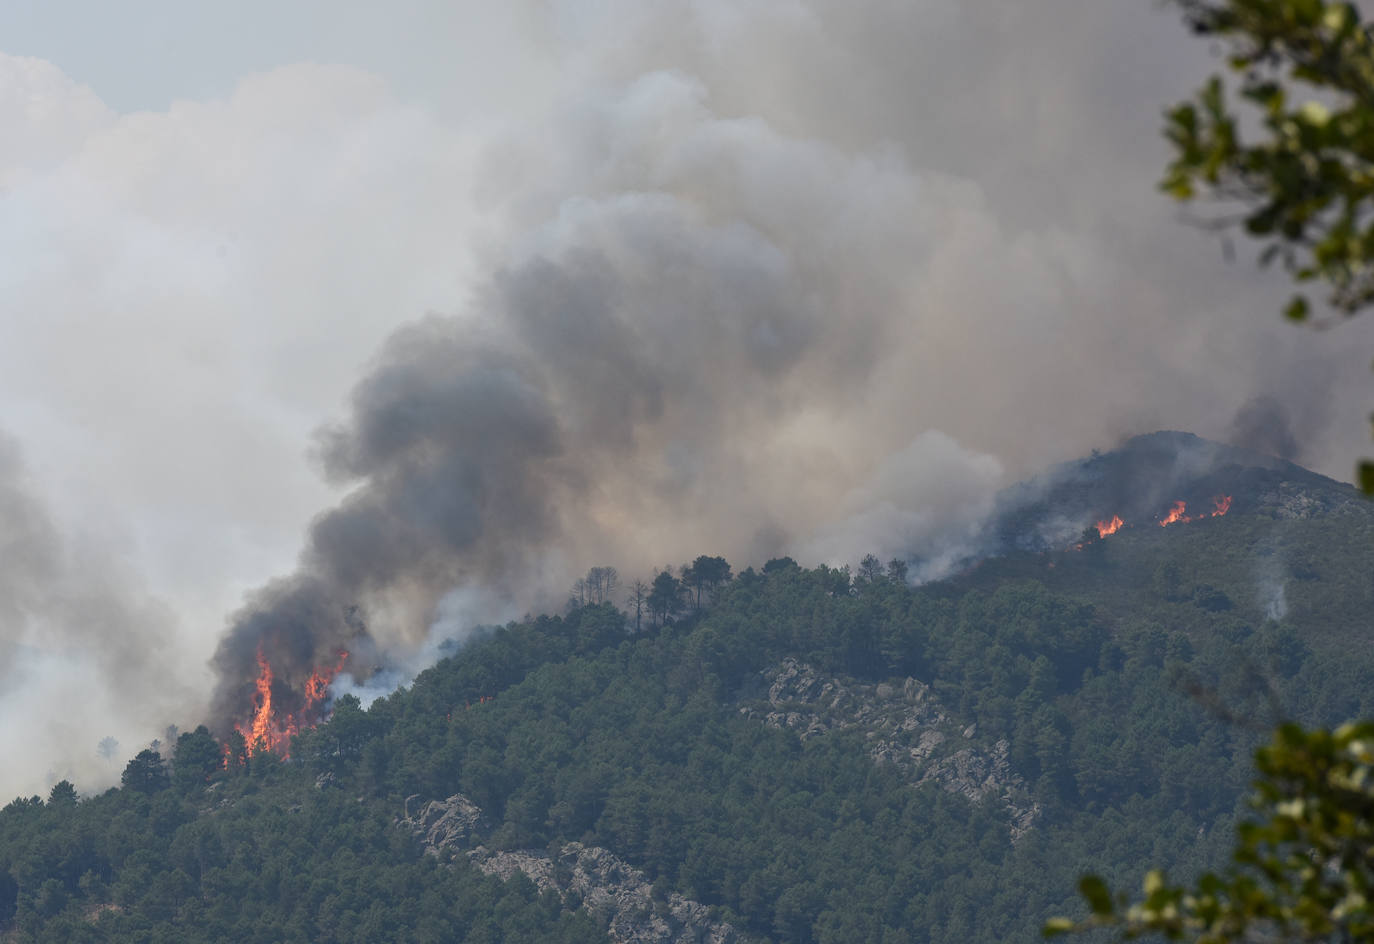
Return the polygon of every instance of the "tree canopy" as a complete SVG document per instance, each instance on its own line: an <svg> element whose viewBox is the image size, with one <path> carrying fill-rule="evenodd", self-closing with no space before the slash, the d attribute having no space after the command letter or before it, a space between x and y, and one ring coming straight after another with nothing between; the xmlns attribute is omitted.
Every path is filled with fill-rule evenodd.
<svg viewBox="0 0 1374 944"><path fill-rule="evenodd" d="M1193 98L1168 112L1166 135L1176 150L1161 187L1182 202L1208 196L1222 208L1208 223L1222 230L1237 226L1264 245L1261 264L1280 262L1297 283L1323 282L1331 311L1350 317L1374 303L1374 27L1362 21L1355 4L1328 0L1177 0L1191 29L1222 42L1228 70L1238 78L1238 94L1230 94L1223 76L1213 75ZM1256 817L1240 825L1230 869L1204 873L1191 884L1171 884L1160 869L1146 873L1141 897L1131 904L1096 875L1085 875L1079 887L1093 914L1085 921L1056 918L1045 925L1046 934L1107 926L1129 939L1150 933L1213 944L1250 940L1374 940L1370 897L1374 880L1374 722L1364 721L1329 730L1285 724L1257 755ZM1311 318L1312 301L1300 290L1288 301L1284 315L1300 323ZM1364 492L1374 494L1374 463L1365 460L1358 470Z"/></svg>
<svg viewBox="0 0 1374 944"><path fill-rule="evenodd" d="M1045 925L1048 933L1106 926L1118 928L1128 938L1157 932L1173 940L1190 939L1209 944L1254 940L1374 940L1374 790L1374 721L1328 730L1307 731L1292 723L1279 728L1272 743L1258 751L1257 818L1240 826L1232 867L1223 873L1207 872L1190 885L1171 884L1160 870L1146 874L1142 898L1129 905L1096 876L1086 876L1079 886L1093 913L1083 923L1058 918Z"/></svg>
<svg viewBox="0 0 1374 944"><path fill-rule="evenodd" d="M121 783L124 788L147 794L152 794L166 788L170 782L166 767L159 752L151 749L143 749L127 765L121 777Z"/></svg>
<svg viewBox="0 0 1374 944"><path fill-rule="evenodd" d="M1374 508L1357 501L1340 516L1283 522L1285 551L1309 576L1290 585L1285 623L1269 621L1253 592L1252 548L1277 534L1273 517L1241 512L1182 528L1128 530L1094 547L993 560L953 581L914 587L869 565L871 580L780 559L718 585L700 610L634 626L609 602L512 623L476 637L403 688L368 705L340 696L331 719L294 737L287 762L233 738L215 770L202 731L171 737L171 777L152 750L134 759L124 790L15 799L0 812L0 936L22 941L606 941L595 897L543 891L518 872L499 879L469 853L546 858L556 878L570 843L611 851L657 889L641 920L651 922L681 896L734 926L740 939L806 943L1028 940L1049 916L1071 910L1080 869L1089 864L1119 886L1141 862L1167 862L1181 879L1223 866L1256 735L1209 716L1169 681L1185 673L1233 698L1251 685L1240 654L1282 657L1281 695L1306 724L1327 724L1374 708L1374 661L1360 645L1374 601ZM482 811L474 836L430 856L412 830L427 801L461 794ZM1205 585L1235 601L1225 613L1207 608L1195 589ZM1167 560L1179 569L1161 593L1147 577ZM658 582L679 603L682 585L664 569ZM975 796L989 777L999 786L979 800ZM1016 811L1035 811L1025 832Z"/></svg>

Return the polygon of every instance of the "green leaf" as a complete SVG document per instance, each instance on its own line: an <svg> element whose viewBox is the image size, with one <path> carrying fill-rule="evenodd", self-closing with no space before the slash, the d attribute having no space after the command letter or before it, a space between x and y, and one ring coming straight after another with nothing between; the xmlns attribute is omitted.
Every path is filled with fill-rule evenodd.
<svg viewBox="0 0 1374 944"><path fill-rule="evenodd" d="M1042 936L1047 938L1059 935L1073 931L1075 927L1075 923L1070 919L1062 917L1055 917L1046 921L1042 927Z"/></svg>
<svg viewBox="0 0 1374 944"><path fill-rule="evenodd" d="M1334 32L1341 32L1352 19L1349 8L1344 3L1335 3L1328 7L1322 17L1323 25Z"/></svg>
<svg viewBox="0 0 1374 944"><path fill-rule="evenodd" d="M1306 320L1309 314L1309 306L1307 300L1302 295L1296 295L1285 308L1283 313L1286 318L1295 322L1302 322Z"/></svg>
<svg viewBox="0 0 1374 944"><path fill-rule="evenodd" d="M1243 96L1264 108L1273 116L1281 112L1285 99L1284 89L1277 82L1267 81L1249 86L1242 92Z"/></svg>
<svg viewBox="0 0 1374 944"><path fill-rule="evenodd" d="M1177 173L1170 176L1161 182L1160 186L1163 191L1178 200L1185 201L1193 199L1195 192L1190 179L1184 173Z"/></svg>
<svg viewBox="0 0 1374 944"><path fill-rule="evenodd" d="M1374 463L1368 460L1364 460L1359 463L1357 475L1357 479L1360 489L1365 493L1369 495L1374 495Z"/></svg>
<svg viewBox="0 0 1374 944"><path fill-rule="evenodd" d="M1300 24L1305 26L1314 25L1324 13L1324 5L1321 0L1291 0L1291 9L1296 16Z"/></svg>
<svg viewBox="0 0 1374 944"><path fill-rule="evenodd" d="M1093 913L1098 916L1108 916L1113 914L1115 909L1110 892L1101 878L1095 875L1086 875L1080 880L1079 887L1080 892L1087 901Z"/></svg>
<svg viewBox="0 0 1374 944"><path fill-rule="evenodd" d="M1309 125L1316 127L1324 127L1330 120L1330 112L1324 105L1315 101L1308 101L1302 105L1298 112L1299 116Z"/></svg>

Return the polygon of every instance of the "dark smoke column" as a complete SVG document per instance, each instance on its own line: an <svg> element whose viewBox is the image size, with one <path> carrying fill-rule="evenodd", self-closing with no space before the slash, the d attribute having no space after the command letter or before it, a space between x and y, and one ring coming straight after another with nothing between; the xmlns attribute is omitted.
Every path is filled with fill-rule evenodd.
<svg viewBox="0 0 1374 944"><path fill-rule="evenodd" d="M417 641L423 637L442 594L464 581L500 582L518 571L527 549L545 543L555 526L549 498L559 439L553 414L535 372L492 344L474 344L470 330L454 320L432 317L397 332L385 346L374 371L353 390L349 421L320 433L319 456L330 481L361 483L339 506L313 521L298 571L259 590L234 618L212 661L219 680L213 702L214 722L222 734L252 713L260 651L274 672L273 703L288 712L302 704L302 686L313 670L336 661L340 649L355 653L348 666L360 678L367 677L375 644L368 626L385 619L389 631Z"/></svg>

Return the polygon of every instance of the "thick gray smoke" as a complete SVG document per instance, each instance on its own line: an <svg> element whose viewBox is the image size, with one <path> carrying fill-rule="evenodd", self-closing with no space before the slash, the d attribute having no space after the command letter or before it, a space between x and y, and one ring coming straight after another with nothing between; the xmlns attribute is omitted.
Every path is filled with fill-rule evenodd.
<svg viewBox="0 0 1374 944"><path fill-rule="evenodd" d="M413 643L423 636L444 593L474 584L531 604L557 602L574 572L603 557L642 567L716 548L757 561L811 535L865 462L877 455L851 420L873 393L873 371L890 364L891 312L909 277L899 259L922 259L932 251L931 225L915 225L918 184L901 165L850 159L824 145L790 140L759 126L722 121L705 109L700 85L678 75L648 76L578 116L576 141L642 153L621 179L567 199L554 217L519 239L467 314L429 317L395 333L354 393L348 418L318 437L318 457L329 478L357 489L312 525L299 574L265 588L240 615L219 653L222 717L241 716L251 697L259 644L272 651L274 668L298 679L367 632L366 646ZM978 482L960 501L983 502L1001 469L945 437L924 436L877 470L879 487L917 491L930 480ZM677 128L662 154L664 124ZM765 172L775 178L766 189L753 186Z"/></svg>
<svg viewBox="0 0 1374 944"><path fill-rule="evenodd" d="M1301 449L1299 440L1292 427L1288 411L1281 402L1271 396L1261 396L1249 401L1242 406L1234 419L1230 439L1233 444L1290 461L1299 461Z"/></svg>
<svg viewBox="0 0 1374 944"><path fill-rule="evenodd" d="M0 56L1 257L0 422L22 440L66 554L85 544L63 521L131 522L131 539L103 556L124 561L174 604L192 667L217 647L217 723L243 715L260 643L287 684L349 647L355 683L415 665L464 625L563 602L570 579L596 564L616 565L627 579L708 552L742 567L780 553L837 564L912 552L937 573L976 537L997 487L1135 433L1170 427L1225 439L1241 404L1269 395L1293 420L1273 447L1345 478L1364 443L1374 318L1317 336L1281 323L1282 280L1243 261L1228 268L1214 239L1181 223L1153 185L1167 159L1158 116L1214 66L1169 11L1142 2L891 2L887 0L530 0L496 42L475 32L484 19L453 14L454 30L371 30L336 48L249 57L209 101L200 89L167 91L175 105L119 115L49 62ZM143 627L118 620L91 691L132 716L150 686L124 687L124 654L150 648ZM477 62L462 82L422 82L423 63ZM179 50L219 34L187 26ZM221 641L219 617L250 592ZM200 701L189 697L172 716L192 721Z"/></svg>
<svg viewBox="0 0 1374 944"><path fill-rule="evenodd" d="M297 678L349 647L357 678L427 640L439 601L456 588L481 588L517 608L557 604L574 575L599 562L631 571L709 551L746 563L789 551L810 561L853 562L865 553L920 555L934 576L963 555L1007 474L1163 424L1220 429L1275 356L1264 323L1226 337L1227 310L1205 322L1156 287L1195 263L1163 248L1136 260L1137 238L1092 212L1159 216L1146 167L1128 196L1090 178L1084 185L1105 206L1064 221L1040 195L1012 187L1005 173L1055 159L1061 146L988 97L1010 89L984 74L948 90L971 115L994 114L1013 158L942 139L955 116L904 93L939 78L875 31L890 27L942 62L929 22L888 8L816 3L804 29L767 4L727 24L709 4L675 4L695 29L669 41L657 32L671 21L640 13L626 22L647 32L550 114L546 124L503 140L478 178L485 198L502 208L478 287L462 312L430 316L396 332L353 393L347 418L318 436L318 457L328 478L355 490L312 525L298 575L269 586L236 619L218 654L220 717L242 716L250 699L258 645L282 652L287 676ZM817 62L815 73L737 68L757 51L742 39L778 27L775 65ZM1149 118L1125 122L1144 136L1095 156L1130 171L1156 134ZM559 26L579 54L600 48L586 13L567 11ZM824 75L867 97L864 108L822 107ZM1085 87L1050 84L1051 92L1111 123ZM1092 13L1085 23L1108 46L1113 18ZM947 29L1002 27L956 15Z"/></svg>
<svg viewBox="0 0 1374 944"><path fill-rule="evenodd" d="M252 697L258 649L264 650L288 691L321 665L336 662L339 649L351 650L355 676L380 654L369 648L357 652L358 639L376 640L368 624L412 638L431 621L440 595L460 582L499 583L530 580L529 558L556 535L552 505L558 472L551 464L560 451L559 432L538 376L518 359L494 347L477 343L453 321L433 318L398 332L387 344L372 375L355 390L351 423L322 432L319 451L326 475L343 482L364 482L337 508L318 517L311 527L300 573L267 586L243 610L215 659L222 678L240 683L218 691L218 718L241 718Z"/></svg>

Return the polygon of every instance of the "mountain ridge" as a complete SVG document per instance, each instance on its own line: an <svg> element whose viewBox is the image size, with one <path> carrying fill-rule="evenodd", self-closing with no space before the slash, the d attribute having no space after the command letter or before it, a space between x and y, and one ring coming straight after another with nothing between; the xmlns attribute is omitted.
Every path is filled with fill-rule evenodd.
<svg viewBox="0 0 1374 944"><path fill-rule="evenodd" d="M1250 752L1275 715L1323 725L1374 712L1374 671L1366 616L1374 602L1374 516L1352 488L1171 432L1066 465L1016 508L1031 532L1044 531L1044 510L1076 524L1067 541L1009 548L950 580L910 587L901 570L805 568L785 558L743 570L689 611L634 632L624 612L605 602L507 624L471 643L365 710L356 699L337 699L331 720L295 738L288 761L266 753L221 767L196 767L195 736L146 761L124 788L77 802L73 793L17 800L0 812L0 930L15 940L127 941L624 940L650 928L659 905L727 926L743 940L789 942L1031 940L1044 917L1077 909L1076 874L1089 869L1120 885L1146 860L1185 875L1221 863L1232 822L1244 814ZM1205 500L1223 486L1235 499L1225 515L1162 526L1149 515L1108 535L1084 534L1104 497L1140 497L1141 483L1162 482L1169 501ZM664 935L682 932L682 918L660 915ZM434 845L463 850L441 862ZM611 872L634 879L613 889Z"/></svg>
<svg viewBox="0 0 1374 944"><path fill-rule="evenodd" d="M1159 431L1130 438L1115 449L1061 463L1028 480L1014 484L1000 494L985 540L1002 552L1043 549L1069 540L1097 521L1120 515L1128 525L1160 520L1178 500L1193 509L1208 510L1217 496L1230 496L1239 512L1263 511L1286 506L1281 495L1306 494L1313 505L1306 513L1368 504L1352 485L1334 480L1278 457L1176 431Z"/></svg>

